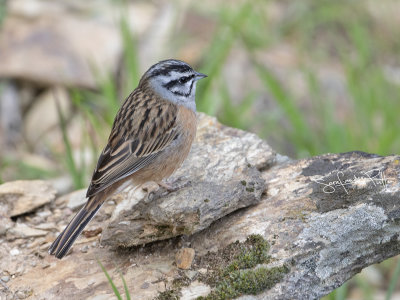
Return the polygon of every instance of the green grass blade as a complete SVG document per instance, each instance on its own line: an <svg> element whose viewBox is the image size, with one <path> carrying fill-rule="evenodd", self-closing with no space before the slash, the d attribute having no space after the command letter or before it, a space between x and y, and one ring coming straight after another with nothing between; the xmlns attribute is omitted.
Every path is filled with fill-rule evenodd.
<svg viewBox="0 0 400 300"><path fill-rule="evenodd" d="M204 67L199 70L209 76L208 78L199 84L199 88L197 94L197 104L198 110L208 114L215 115L219 107L219 104L213 95L213 83L216 83L225 62L235 41L240 37L240 29L242 25L248 18L252 7L250 3L247 2L233 12L229 9L220 11L220 22L219 29L214 36L210 47L204 60Z"/></svg>
<svg viewBox="0 0 400 300"><path fill-rule="evenodd" d="M347 283L344 283L343 285L333 291L329 294L323 297L322 300L345 300L347 296L348 289L347 287Z"/></svg>
<svg viewBox="0 0 400 300"><path fill-rule="evenodd" d="M127 93L128 93L135 87L139 84L140 76L139 61L138 59L139 55L137 50L136 41L134 36L130 29L127 21L127 17L122 17L120 25L121 34L123 42L124 50L124 60L125 66L127 70L128 76L128 84L126 84L128 90Z"/></svg>
<svg viewBox="0 0 400 300"><path fill-rule="evenodd" d="M240 103L234 104L229 94L228 88L226 84L220 84L220 89L219 93L222 103L222 107L221 111L218 115L219 121L226 125L237 128L245 130L251 125L252 121L250 116L250 112L253 104L255 100L255 92L250 92L242 99Z"/></svg>
<svg viewBox="0 0 400 300"><path fill-rule="evenodd" d="M108 124L112 124L114 120L114 118L120 106L119 99L117 91L117 88L112 75L110 73L105 79L101 80L100 85L101 93L103 96L107 107L106 108L105 120L106 120Z"/></svg>
<svg viewBox="0 0 400 300"><path fill-rule="evenodd" d="M66 154L66 159L67 167L72 177L74 184L75 189L79 189L83 187L83 178L82 174L78 169L74 160L72 148L70 142L67 132L67 128L64 116L61 110L61 108L56 94L54 92L54 97L56 105L57 112L64 145Z"/></svg>
<svg viewBox="0 0 400 300"><path fill-rule="evenodd" d="M0 28L1 28L3 21L7 13L7 9L6 0L0 0Z"/></svg>
<svg viewBox="0 0 400 300"><path fill-rule="evenodd" d="M34 166L15 157L11 157L3 156L0 162L0 183L3 183L2 173L5 173L11 169L13 171L17 174L19 179L27 179L48 178L53 178L59 174L53 170L44 169L38 166Z"/></svg>
<svg viewBox="0 0 400 300"><path fill-rule="evenodd" d="M342 286L337 289L336 290L335 296L335 300L345 300L347 295L347 289L348 291L347 285L345 282Z"/></svg>
<svg viewBox="0 0 400 300"><path fill-rule="evenodd" d="M125 294L126 294L126 298L127 300L131 300L130 293L127 286L126 282L121 272L120 275L123 282Z"/></svg>
<svg viewBox="0 0 400 300"><path fill-rule="evenodd" d="M259 63L254 61L254 64L261 80L273 97L276 102L281 108L283 110L292 126L292 131L291 138L298 149L298 152L305 152L309 154L316 154L315 146L312 142L312 134L313 134L305 120L304 116L298 108L296 107L295 102L291 95L286 91L280 82L276 79L272 73Z"/></svg>
<svg viewBox="0 0 400 300"><path fill-rule="evenodd" d="M118 290L110 276L107 271L98 259L97 261L100 266L102 270L106 276L112 288L114 293L119 300L122 300L122 298Z"/></svg>
<svg viewBox="0 0 400 300"><path fill-rule="evenodd" d="M385 299L388 300L390 300L397 284L399 280L400 274L400 260L398 260L397 263L396 267L392 276L390 282L386 295Z"/></svg>

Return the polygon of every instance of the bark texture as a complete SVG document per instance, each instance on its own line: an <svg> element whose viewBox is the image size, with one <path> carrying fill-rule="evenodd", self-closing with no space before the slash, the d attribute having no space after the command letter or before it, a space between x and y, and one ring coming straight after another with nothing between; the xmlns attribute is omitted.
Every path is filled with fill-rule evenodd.
<svg viewBox="0 0 400 300"><path fill-rule="evenodd" d="M11 298L21 294L37 299L73 298L78 299L109 299L113 292L95 259L100 260L113 278L118 288L124 290L118 272L123 274L131 294L137 299L171 299L174 295L184 299L195 299L199 296L211 295L216 298L223 293L244 299L315 299L327 294L367 266L376 263L400 253L399 233L400 229L400 156L385 157L359 152L325 155L294 161L273 152L266 143L252 134L222 126L213 119L203 115L200 118L199 133L191 155L173 178L191 183L178 191L165 195L161 189L149 197L143 191L125 192L107 202L88 228L86 235L78 240L72 253L60 261L46 255L46 249L56 234L69 220L71 211L68 196L55 199L39 208L33 208L30 217L17 217L17 225L5 216L0 236L1 278L9 276L0 293ZM176 255L181 248L194 249L195 257L189 269L183 270L176 266ZM9 197L3 194L2 199L18 201L17 197L28 197L30 190L24 190L21 195L16 193ZM238 279L229 284L221 285L221 275ZM112 246L100 246L98 233L102 230L102 243ZM115 247L119 245L143 245L126 248Z"/></svg>

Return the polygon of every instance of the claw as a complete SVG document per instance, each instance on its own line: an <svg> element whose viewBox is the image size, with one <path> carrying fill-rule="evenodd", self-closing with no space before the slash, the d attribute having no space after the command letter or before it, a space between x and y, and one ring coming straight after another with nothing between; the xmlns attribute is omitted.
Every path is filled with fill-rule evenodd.
<svg viewBox="0 0 400 300"><path fill-rule="evenodd" d="M158 184L169 192L169 193L174 192L187 186L191 184L191 183L189 180L184 182L178 183L178 180L179 182L181 178L178 178L178 179L171 183L159 182Z"/></svg>
<svg viewBox="0 0 400 300"><path fill-rule="evenodd" d="M142 189L147 192L147 197L149 200L153 200L156 198L163 197L169 194L170 193L177 191L191 184L191 181L188 180L183 182L178 182L182 179L180 178L171 183L159 182L157 182L157 183L153 181L147 182L142 185ZM161 187L166 190L164 191L160 191L160 187Z"/></svg>

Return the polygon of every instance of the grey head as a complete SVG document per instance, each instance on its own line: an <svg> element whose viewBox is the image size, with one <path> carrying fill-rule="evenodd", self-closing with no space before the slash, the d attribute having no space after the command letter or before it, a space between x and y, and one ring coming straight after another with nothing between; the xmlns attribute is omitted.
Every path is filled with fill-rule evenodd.
<svg viewBox="0 0 400 300"><path fill-rule="evenodd" d="M190 65L182 61L178 60L168 59L160 62L152 66L144 75L141 81L147 81L155 92L165 99L177 104L182 105L196 112L195 96L196 86L197 81L207 76L194 70Z"/></svg>

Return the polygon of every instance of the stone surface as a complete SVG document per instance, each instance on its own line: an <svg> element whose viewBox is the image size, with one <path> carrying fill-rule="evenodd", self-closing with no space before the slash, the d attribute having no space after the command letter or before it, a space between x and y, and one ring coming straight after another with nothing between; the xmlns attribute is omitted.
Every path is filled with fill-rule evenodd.
<svg viewBox="0 0 400 300"><path fill-rule="evenodd" d="M8 182L0 185L0 203L2 204L0 208L0 214L13 217L30 212L39 207L53 200L56 192L47 182L39 180L29 181L20 180L22 181L19 181Z"/></svg>
<svg viewBox="0 0 400 300"><path fill-rule="evenodd" d="M14 223L10 218L0 215L0 238L4 235L5 235L8 230L14 226Z"/></svg>
<svg viewBox="0 0 400 300"><path fill-rule="evenodd" d="M181 300L192 300L196 299L200 296L206 297L211 291L211 288L207 285L198 281L194 281L189 287L184 287L181 292Z"/></svg>
<svg viewBox="0 0 400 300"><path fill-rule="evenodd" d="M66 89L61 87L55 87L47 90L37 97L35 104L27 113L24 120L24 129L25 135L30 144L34 144L41 141L39 140L52 129L60 127L60 123L57 107L58 104L63 114L64 119L68 119L71 113L70 101L68 93ZM61 138L58 138L60 145L62 142Z"/></svg>
<svg viewBox="0 0 400 300"><path fill-rule="evenodd" d="M62 84L93 88L95 84L95 79L90 68L90 63L101 66L100 62L112 70L111 66L116 66L118 55L121 50L121 42L117 29L99 22L84 20L72 15L64 14L60 18L58 14L49 14L28 19L10 16L4 20L0 42L0 63L2 67L0 71L0 76L32 80L44 84Z"/></svg>
<svg viewBox="0 0 400 300"><path fill-rule="evenodd" d="M183 249L179 249L175 256L175 261L178 268L183 269L185 270L190 269L191 266L195 256L195 250L192 248L181 248Z"/></svg>
<svg viewBox="0 0 400 300"><path fill-rule="evenodd" d="M19 291L25 291L34 299L72 298L77 299L107 299L115 297L106 277L97 263L98 259L104 265L119 290L123 292L123 283L120 279L120 272L125 277L131 295L138 299L153 299L160 295L176 295L184 299L195 299L200 295L205 296L213 290L212 284L203 280L210 275L210 268L199 263L203 258L213 254L215 264L232 259L226 250L238 245L237 241L244 242L249 235L258 234L269 243L270 264L256 266L253 270L285 265L289 272L270 289L260 290L258 295L243 295L238 299L315 299L327 294L364 268L400 253L399 231L400 227L400 156L390 156L384 157L358 152L331 154L295 161L268 156L269 148L262 149L264 142L251 136L253 151L260 151L246 159L259 170L266 184L260 203L231 213L214 222L203 230L183 238L179 237L155 242L138 247L122 248L98 247L99 237L79 237L74 246L74 251L63 260L58 260L46 254L46 250L57 233L49 234L44 237L33 237L26 248L27 239L3 240L0 244L0 276L8 276L7 288L0 291L11 299ZM243 132L223 127L209 119L208 127L201 123L199 139L207 135L207 141L213 141L213 135L220 135L226 143L230 142L238 146L237 139L243 138ZM32 219L18 218L18 222L34 222L36 217L59 220L58 226L65 226L71 216L56 206L45 205L41 210L52 211L51 215L38 211ZM175 254L183 247L189 247L195 250L196 256L190 271L180 270L175 264ZM93 228L106 227L111 211L114 207L113 201L107 201L89 226ZM187 160L194 169L199 164L197 156ZM124 193L113 200L121 204L125 199ZM187 202L204 195L192 194L187 197ZM160 196L155 201L170 201L168 196ZM226 158L232 163L233 158L221 157L224 162Z"/></svg>
<svg viewBox="0 0 400 300"><path fill-rule="evenodd" d="M246 235L250 232L263 234L268 240L275 242L271 247L272 257L284 261L289 261L291 265L291 272L284 281L262 295L253 299L278 298L290 298L283 296L282 291L292 299L315 299L327 294L355 275L364 267L400 253L399 235L400 187L400 156L381 157L377 155L360 152L351 152L341 154L329 154L294 162L285 166L278 166L265 173L265 178L269 188L265 199L259 206L249 209L246 214L240 213L234 218L225 219L220 226L231 229L218 236L228 242L241 234ZM247 214L252 216L251 220L240 222ZM207 240L206 236L199 237L198 243ZM209 233L216 229L211 227Z"/></svg>
<svg viewBox="0 0 400 300"><path fill-rule="evenodd" d="M103 231L102 240L103 245L122 246L132 246L169 238L184 234L192 234L206 228L213 222L238 209L258 203L265 188L265 184L258 169L268 166L274 161L275 155L267 143L259 139L256 135L222 126L212 118L199 113L199 120L197 136L189 156L180 169L171 177L171 181L179 183L190 181L187 185L175 192L162 196L165 191L161 189L148 197L141 189L126 193L125 197L117 206L109 224Z"/></svg>
<svg viewBox="0 0 400 300"><path fill-rule="evenodd" d="M20 94L14 81L0 81L0 134L1 138L0 143L0 154L3 149L15 149L17 145L21 142L21 134L20 129L22 125L21 107L21 103Z"/></svg>
<svg viewBox="0 0 400 300"><path fill-rule="evenodd" d="M78 190L62 196L56 199L56 203L60 205L65 203L67 207L74 211L78 210L80 208L85 204L87 200L86 195L87 188L83 188L85 189Z"/></svg>
<svg viewBox="0 0 400 300"><path fill-rule="evenodd" d="M110 72L115 73L122 53L122 42L118 20L123 12L133 33L143 32L149 25L155 10L153 6L146 3L130 3L124 10L113 2L108 2L92 0L84 3L80 1L59 1L51 2L40 0L15 0L8 3L8 12L2 24L0 39L0 76L16 78L47 85L56 84L92 88L96 87L99 75L104 75Z"/></svg>
<svg viewBox="0 0 400 300"><path fill-rule="evenodd" d="M8 230L7 235L8 239L22 238L26 238L35 237L45 236L48 232L43 230L32 228L28 226L25 224L17 224L17 225L12 228L13 229Z"/></svg>

